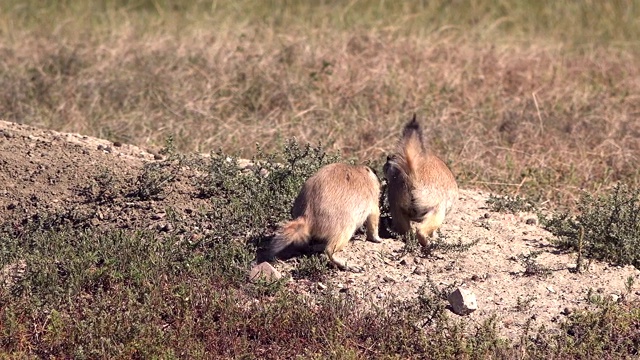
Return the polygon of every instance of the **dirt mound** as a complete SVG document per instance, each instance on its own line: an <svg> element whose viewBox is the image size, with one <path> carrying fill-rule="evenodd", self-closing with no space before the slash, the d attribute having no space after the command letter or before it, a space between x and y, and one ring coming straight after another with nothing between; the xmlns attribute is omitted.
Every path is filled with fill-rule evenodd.
<svg viewBox="0 0 640 360"><path fill-rule="evenodd" d="M160 230L173 230L174 223L180 223L182 233L193 231L196 226L189 215L197 210L209 206L209 202L197 198L194 182L197 177L191 169L170 167L171 163L161 155L152 153L131 145L117 143L81 135L55 132L0 120L0 219L2 223L13 222L15 226L21 226L31 221L46 222L52 226L71 223L72 225L124 229L156 228ZM52 218L42 218L44 214L57 214ZM167 214L166 208L171 208L171 214Z"/></svg>
<svg viewBox="0 0 640 360"><path fill-rule="evenodd" d="M520 334L526 324L551 326L574 309L591 308L592 302L587 299L590 290L598 297L620 299L624 296L638 298L639 292L626 293L625 284L629 277L640 283L640 272L631 266L617 267L593 261L586 273L571 272L575 265L575 255L558 252L549 242L550 234L536 225L533 214L512 215L491 212L486 208L487 193L462 189L459 204L442 228L443 242L449 244L472 244L466 251L436 251L430 256L401 255L403 243L391 239L378 244L355 240L338 256L366 270L362 273L332 272L326 285L304 279L289 282L290 288L307 293L322 291L339 291L358 301L370 300L377 304L389 298L404 299L415 297L420 287L429 279L437 287L465 286L477 295L479 309L466 318L473 322L479 322L497 314L500 333L509 336ZM196 172L192 169L167 170L162 166L167 160L139 148L75 134L66 134L0 121L0 220L19 226L45 212L67 214L53 221L116 228L153 228L163 231L176 231L180 234L214 231L213 225L196 222L191 215L210 206L210 202L198 197ZM296 260L275 263L277 270L290 273ZM150 191L157 183L163 183L162 190Z"/></svg>

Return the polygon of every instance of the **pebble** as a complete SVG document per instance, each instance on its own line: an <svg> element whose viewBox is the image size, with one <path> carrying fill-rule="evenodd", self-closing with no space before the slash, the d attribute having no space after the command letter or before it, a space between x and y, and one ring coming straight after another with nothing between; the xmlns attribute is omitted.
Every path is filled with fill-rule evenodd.
<svg viewBox="0 0 640 360"><path fill-rule="evenodd" d="M153 214L151 217L152 220L159 220L165 217L165 214L161 213L155 213L157 214Z"/></svg>
<svg viewBox="0 0 640 360"><path fill-rule="evenodd" d="M395 283L397 281L394 278L389 275L385 275L383 278L384 281L387 282L391 283Z"/></svg>

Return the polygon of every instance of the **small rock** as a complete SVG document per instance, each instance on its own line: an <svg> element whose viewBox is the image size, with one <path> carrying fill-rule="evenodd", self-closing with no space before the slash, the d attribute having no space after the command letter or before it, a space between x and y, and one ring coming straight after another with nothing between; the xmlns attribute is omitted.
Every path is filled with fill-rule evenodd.
<svg viewBox="0 0 640 360"><path fill-rule="evenodd" d="M571 310L567 307L565 307L561 312L561 314L567 316L571 314Z"/></svg>
<svg viewBox="0 0 640 360"><path fill-rule="evenodd" d="M406 259L402 259L400 262L401 265L407 265L408 263Z"/></svg>
<svg viewBox="0 0 640 360"><path fill-rule="evenodd" d="M102 151L106 150L105 149L105 147L101 144L100 143L97 147L97 150Z"/></svg>
<svg viewBox="0 0 640 360"><path fill-rule="evenodd" d="M152 220L159 220L165 217L165 214L161 213L155 213L157 214L153 214L151 217Z"/></svg>
<svg viewBox="0 0 640 360"><path fill-rule="evenodd" d="M378 295L376 295L378 299L382 299L384 297L384 293L380 293L382 292L378 293L376 294Z"/></svg>
<svg viewBox="0 0 640 360"><path fill-rule="evenodd" d="M158 230L164 232L169 232L173 230L174 229L173 225L169 223L164 223L166 224L159 224L157 227Z"/></svg>
<svg viewBox="0 0 640 360"><path fill-rule="evenodd" d="M474 274L473 276L472 274L471 280L474 281L479 281L480 279L480 277L478 275Z"/></svg>
<svg viewBox="0 0 640 360"><path fill-rule="evenodd" d="M424 269L420 266L419 266L414 269L413 273L417 275L423 275L425 273Z"/></svg>
<svg viewBox="0 0 640 360"><path fill-rule="evenodd" d="M385 275L383 278L384 281L386 282L393 283L397 281L392 277L389 275Z"/></svg>
<svg viewBox="0 0 640 360"><path fill-rule="evenodd" d="M486 219L487 219L491 218L491 214L490 213L486 213L482 216Z"/></svg>
<svg viewBox="0 0 640 360"><path fill-rule="evenodd" d="M277 280L281 278L281 274L269 263L265 261L252 267L249 274L249 281L255 281L261 278L265 279L267 281L273 281ZM319 282L318 285L322 285ZM323 285L325 288L327 287Z"/></svg>
<svg viewBox="0 0 640 360"><path fill-rule="evenodd" d="M551 293L556 293L556 291L552 288L554 287L548 286L545 288Z"/></svg>
<svg viewBox="0 0 640 360"><path fill-rule="evenodd" d="M612 302L616 303L619 302L620 299L620 295L613 293L615 294L610 294L610 299L611 297Z"/></svg>
<svg viewBox="0 0 640 360"><path fill-rule="evenodd" d="M477 302L475 294L468 290L463 288L458 288L450 294L447 298L452 308L453 312L459 315L467 315L478 309L477 308Z"/></svg>
<svg viewBox="0 0 640 360"><path fill-rule="evenodd" d="M536 218L529 218L524 222L528 225L537 225L538 221Z"/></svg>
<svg viewBox="0 0 640 360"><path fill-rule="evenodd" d="M324 290L328 287L326 285L320 282L318 282L317 285L318 289L323 290Z"/></svg>
<svg viewBox="0 0 640 360"><path fill-rule="evenodd" d="M0 287L6 287L11 286L22 279L26 273L27 264L25 260L20 260L17 262L13 263L3 266L0 270Z"/></svg>
<svg viewBox="0 0 640 360"><path fill-rule="evenodd" d="M114 141L113 144L114 147L121 147L122 145L123 144L119 141Z"/></svg>
<svg viewBox="0 0 640 360"><path fill-rule="evenodd" d="M12 210L16 208L17 206L17 204L15 203L11 203L7 205L7 210Z"/></svg>

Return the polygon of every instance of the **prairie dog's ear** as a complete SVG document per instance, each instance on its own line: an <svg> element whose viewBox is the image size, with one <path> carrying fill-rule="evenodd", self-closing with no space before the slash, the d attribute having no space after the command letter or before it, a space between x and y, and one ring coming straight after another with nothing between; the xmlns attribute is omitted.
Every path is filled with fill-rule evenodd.
<svg viewBox="0 0 640 360"><path fill-rule="evenodd" d="M395 155L387 155L387 159L383 167L383 172L386 177L390 176L398 170Z"/></svg>

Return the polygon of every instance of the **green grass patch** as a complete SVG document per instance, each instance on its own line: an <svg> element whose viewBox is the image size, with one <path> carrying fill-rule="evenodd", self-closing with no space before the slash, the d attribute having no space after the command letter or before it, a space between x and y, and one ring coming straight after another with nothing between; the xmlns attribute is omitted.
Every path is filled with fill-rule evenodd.
<svg viewBox="0 0 640 360"><path fill-rule="evenodd" d="M562 248L574 250L585 256L621 265L632 265L640 269L640 191L636 188L630 188L621 184L617 184L606 194L595 196L584 194L577 205L577 215L567 212L556 213L548 217L544 217L542 223L544 227L558 237L556 244Z"/></svg>

